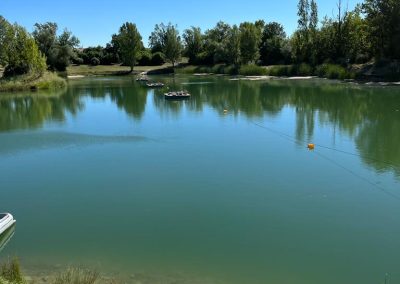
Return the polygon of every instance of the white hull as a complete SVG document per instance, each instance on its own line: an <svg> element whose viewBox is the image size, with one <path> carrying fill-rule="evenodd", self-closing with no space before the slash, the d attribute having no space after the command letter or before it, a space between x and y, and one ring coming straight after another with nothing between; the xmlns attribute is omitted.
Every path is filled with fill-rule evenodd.
<svg viewBox="0 0 400 284"><path fill-rule="evenodd" d="M7 213L1 213L0 216L0 235L14 224L16 221L11 214Z"/></svg>

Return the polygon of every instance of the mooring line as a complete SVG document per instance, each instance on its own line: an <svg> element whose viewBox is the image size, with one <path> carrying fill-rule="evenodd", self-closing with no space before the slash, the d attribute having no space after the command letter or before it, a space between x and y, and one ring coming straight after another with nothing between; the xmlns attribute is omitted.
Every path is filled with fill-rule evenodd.
<svg viewBox="0 0 400 284"><path fill-rule="evenodd" d="M354 156L381 163L386 164L392 167L395 166L393 162L384 161L382 160L367 156L362 156L359 154L342 150L335 148L315 143L314 144L314 145L320 148L322 148L338 152L344 154ZM281 136L285 136L290 139L294 142L299 143L306 143L305 141L301 140L289 135L279 131L271 129L256 122L252 121L251 122L251 123L261 128L268 130L277 134Z"/></svg>
<svg viewBox="0 0 400 284"><path fill-rule="evenodd" d="M388 191L383 187L358 174L352 170L340 164L334 160L322 154L318 151L314 151L316 150L312 151L318 156L330 162L340 168L346 171L352 175L356 177L374 187L378 189L382 192L391 197L396 199L400 201L400 196L398 196Z"/></svg>
<svg viewBox="0 0 400 284"><path fill-rule="evenodd" d="M344 166L330 158L324 155L318 151L313 150L314 153L321 158L325 159L325 160L330 162L340 168L346 171L355 177L378 189L378 190L391 197L400 201L400 197L395 194L390 192L383 187L356 173L350 169ZM253 124L258 127L271 132L287 140L296 144L301 143L303 144L307 142L301 140L282 132L273 129L265 126L253 121L249 121ZM340 150L333 148L317 144L313 144L316 146L327 149L339 152L345 154L356 156L361 158L361 156L357 154ZM386 163L391 165L390 163L384 162ZM379 160L374 159L378 162Z"/></svg>

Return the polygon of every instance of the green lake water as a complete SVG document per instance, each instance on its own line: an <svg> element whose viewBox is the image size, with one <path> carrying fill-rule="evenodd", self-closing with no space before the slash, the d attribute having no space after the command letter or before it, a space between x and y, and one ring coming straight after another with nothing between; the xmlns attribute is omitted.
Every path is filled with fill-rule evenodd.
<svg viewBox="0 0 400 284"><path fill-rule="evenodd" d="M10 211L17 220L15 233L0 253L0 259L18 255L25 270L31 272L76 265L95 268L104 274L115 275L133 283L277 283L297 284L322 283L328 284L347 283L379 284L385 282L400 283L400 87L368 86L319 80L234 81L227 77L156 76L172 89L186 89L193 95L189 101L165 101L161 90L148 90L129 77L101 77L70 80L69 88L60 94L0 94L0 211ZM308 151L307 143L316 143L315 151Z"/></svg>

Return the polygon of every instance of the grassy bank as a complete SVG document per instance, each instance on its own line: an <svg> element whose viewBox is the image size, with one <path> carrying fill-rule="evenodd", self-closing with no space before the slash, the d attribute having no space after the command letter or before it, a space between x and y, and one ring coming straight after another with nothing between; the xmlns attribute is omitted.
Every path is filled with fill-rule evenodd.
<svg viewBox="0 0 400 284"><path fill-rule="evenodd" d="M332 64L324 64L316 66L311 66L307 64L262 66L254 65L244 65L240 67L232 65L218 64L211 66L182 65L173 69L171 64L165 64L161 66L135 66L133 74L145 72L149 74L167 74L171 73L182 74L213 74L230 75L253 76L270 76L283 77L306 76L314 76L323 78L343 80L352 79L378 81L376 80L389 81L400 80L400 74L397 70L399 66L387 65L382 67L376 64L371 63L362 65L353 65L346 68L340 65ZM68 66L67 71L64 75L73 76L120 75L129 74L129 67L118 65L101 65L95 66L81 65Z"/></svg>
<svg viewBox="0 0 400 284"><path fill-rule="evenodd" d="M50 90L63 88L67 86L66 80L60 77L56 74L51 72L45 72L43 75L39 76L31 74L17 76L10 78L0 78L0 92L8 92L30 90Z"/></svg>
<svg viewBox="0 0 400 284"><path fill-rule="evenodd" d="M176 70L177 73L186 74L204 73L232 75L251 76L273 76L282 77L305 76L315 76L332 79L353 79L356 77L356 73L350 71L338 65L330 64L326 64L315 67L313 67L307 64L301 64L297 65L280 65L268 66L248 65L244 65L239 68L229 65L201 66L187 66Z"/></svg>
<svg viewBox="0 0 400 284"><path fill-rule="evenodd" d="M80 268L69 268L64 271L59 272L54 274L43 280L37 279L33 279L28 276L24 276L21 270L20 264L17 258L13 258L4 263L0 267L0 284L23 284L45 282L51 284L93 284L98 282L107 283L111 283L114 281L100 281L99 273L98 272Z"/></svg>
<svg viewBox="0 0 400 284"><path fill-rule="evenodd" d="M267 66L267 75L272 76L283 76L287 77L298 76L315 76L323 78L344 80L345 79L356 79L356 73L349 70L339 65L331 64L324 64L314 67L307 64L301 64L297 65L285 65Z"/></svg>
<svg viewBox="0 0 400 284"><path fill-rule="evenodd" d="M124 66L116 64L112 65L99 65L95 66L87 65L72 65L68 67L66 72L64 72L64 75L71 76L89 76L112 75L118 75L131 74L129 66ZM134 66L133 74L137 74L143 72L150 72L157 73L155 72L163 73L167 71L171 68L172 64L166 64L159 66Z"/></svg>

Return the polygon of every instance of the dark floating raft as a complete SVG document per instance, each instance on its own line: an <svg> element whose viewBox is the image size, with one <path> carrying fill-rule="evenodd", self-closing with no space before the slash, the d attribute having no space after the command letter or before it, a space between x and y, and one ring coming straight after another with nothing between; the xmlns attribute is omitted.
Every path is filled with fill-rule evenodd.
<svg viewBox="0 0 400 284"><path fill-rule="evenodd" d="M178 100L191 98L189 97L191 96L188 92L184 91L178 91L176 92L169 92L164 94L165 99L174 100Z"/></svg>

